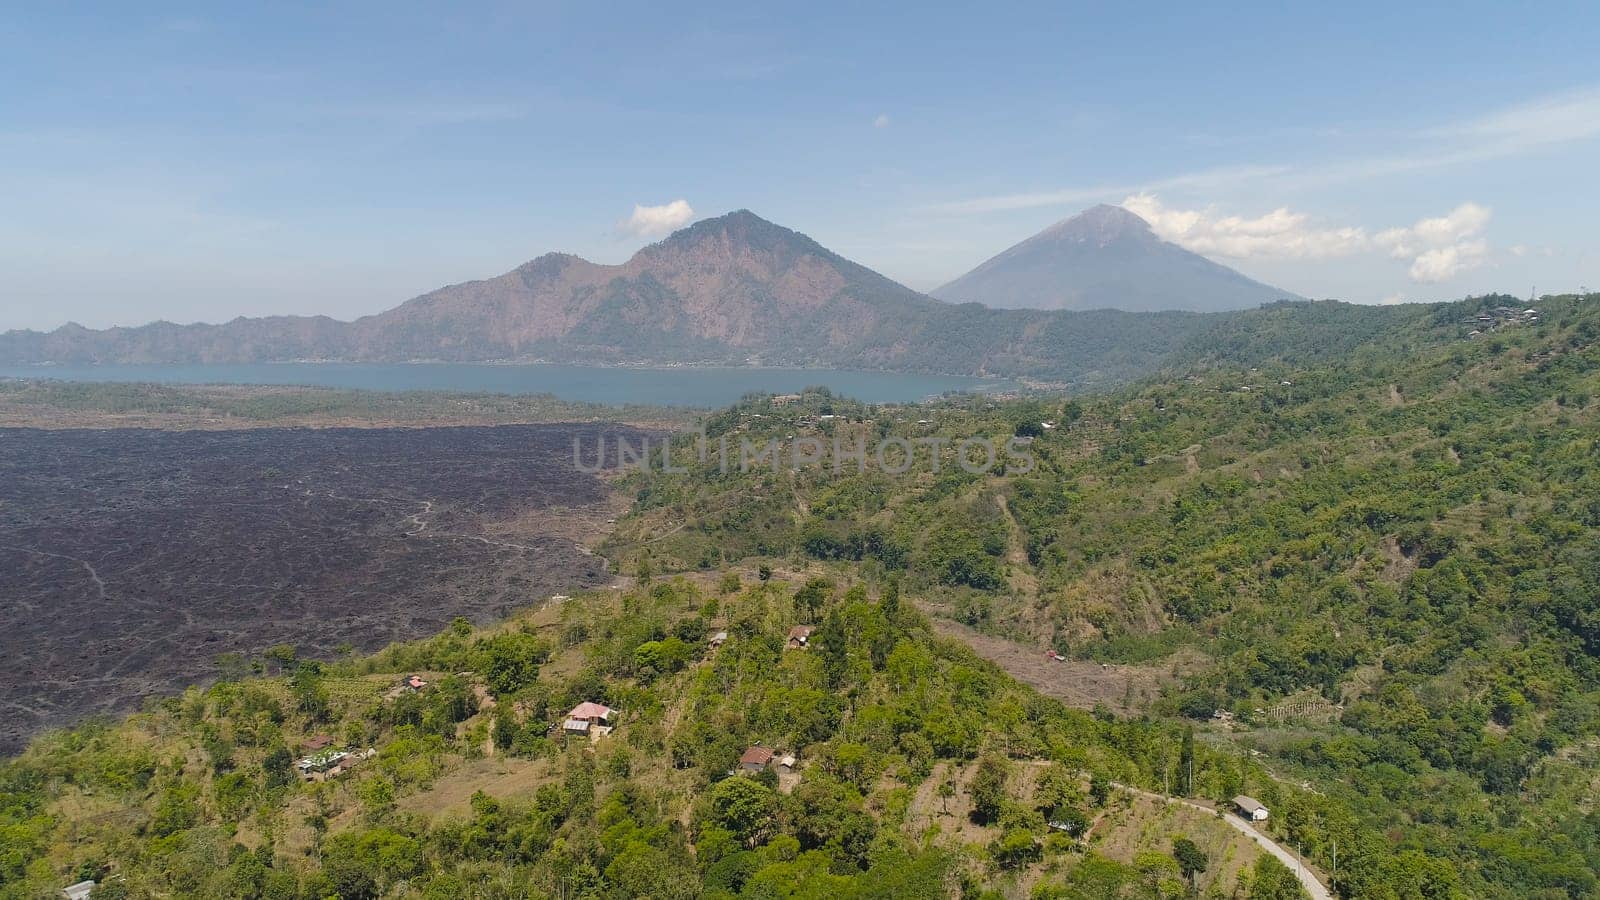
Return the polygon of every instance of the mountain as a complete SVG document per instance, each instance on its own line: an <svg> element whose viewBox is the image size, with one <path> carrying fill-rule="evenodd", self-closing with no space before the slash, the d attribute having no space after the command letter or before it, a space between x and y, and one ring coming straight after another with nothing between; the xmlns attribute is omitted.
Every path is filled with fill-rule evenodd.
<svg viewBox="0 0 1600 900"><path fill-rule="evenodd" d="M1118 206L1100 205L1054 225L995 256L963 276L932 292L935 297L955 302L977 301L992 307L1059 310L1117 309L1131 311L1183 310L1212 311L1244 309L1283 299L1302 299L1291 293L1252 280L1237 272L1159 238L1144 219Z"/></svg>
<svg viewBox="0 0 1600 900"><path fill-rule="evenodd" d="M767 221L745 210L694 224L643 250L621 266L598 265L567 254L548 254L497 278L447 287L415 299L387 313L354 323L359 354L409 358L437 355L446 358L567 358L608 361L759 361L806 362L818 356L882 353L881 362L890 362L896 351L871 346L886 323L913 320L930 311L928 298L826 250L810 238Z"/></svg>
<svg viewBox="0 0 1600 900"><path fill-rule="evenodd" d="M49 333L17 330L0 335L0 365L222 363L310 360L409 362L549 361L612 364L704 364L836 367L983 375L1028 375L1072 382L1123 379L1146 371L1198 327L1198 319L1179 313L1144 318L1111 311L1071 314L994 310L974 304L950 305L918 293L828 250L810 238L742 210L688 226L619 265L600 265L569 254L549 253L495 278L446 286L376 315L345 323L325 317L240 318L223 324L154 324L94 331L72 323Z"/></svg>
<svg viewBox="0 0 1600 900"><path fill-rule="evenodd" d="M617 265L600 265L569 254L549 253L497 277L443 287L379 314L344 323L327 317L240 318L223 324L155 324L97 331L70 324L52 332L14 331L0 334L0 365L81 364L211 364L308 360L379 362L557 362L626 365L712 364L842 368L1034 378L1077 385L1125 381L1154 372L1170 357L1247 324L1251 313L1204 316L1190 312L1062 311L995 309L975 303L949 304L912 290L832 252L806 236L740 210L688 226ZM1348 323L1364 333L1405 312L1359 312L1346 304L1291 304L1274 314L1288 321L1260 332L1274 341L1303 320L1324 321L1335 334ZM1234 342L1240 351L1270 355L1272 348L1254 339ZM1117 211L1090 217L1110 228Z"/></svg>

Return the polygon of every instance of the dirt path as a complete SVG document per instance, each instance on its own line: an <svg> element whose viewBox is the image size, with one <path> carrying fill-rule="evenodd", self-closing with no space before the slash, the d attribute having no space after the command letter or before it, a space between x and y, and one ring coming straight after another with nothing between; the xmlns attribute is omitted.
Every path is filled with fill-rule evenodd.
<svg viewBox="0 0 1600 900"><path fill-rule="evenodd" d="M1023 530L1010 509L1006 496L998 493L995 498L999 511L1007 527L1007 549L1006 558L1010 571L1010 580L1012 587L1028 598L1037 598L1039 591L1038 580L1029 563Z"/></svg>

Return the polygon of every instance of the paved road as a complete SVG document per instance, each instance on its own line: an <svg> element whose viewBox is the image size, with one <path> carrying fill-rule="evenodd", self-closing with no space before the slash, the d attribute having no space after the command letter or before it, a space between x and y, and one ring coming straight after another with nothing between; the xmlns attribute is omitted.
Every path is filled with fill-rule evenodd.
<svg viewBox="0 0 1600 900"><path fill-rule="evenodd" d="M1221 818L1231 826L1255 842L1290 868L1312 900L1333 900L1333 895L1289 850L1263 834L1236 815L1224 814ZM1113 782L1114 786L1139 796L1171 804L1179 804L1208 813L1216 813L1214 808L1200 803L1180 798L1168 797L1131 786Z"/></svg>

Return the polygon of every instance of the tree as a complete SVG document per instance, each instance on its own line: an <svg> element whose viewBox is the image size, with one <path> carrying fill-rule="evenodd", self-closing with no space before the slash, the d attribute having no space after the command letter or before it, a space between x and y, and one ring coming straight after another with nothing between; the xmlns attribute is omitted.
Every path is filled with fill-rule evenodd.
<svg viewBox="0 0 1600 900"><path fill-rule="evenodd" d="M297 657L296 649L293 645L285 644L278 644L265 651L265 657L270 661L276 663L278 672L282 672L295 664Z"/></svg>
<svg viewBox="0 0 1600 900"><path fill-rule="evenodd" d="M758 579L764 583L770 581L773 575L773 571L770 565L762 564L758 568Z"/></svg>
<svg viewBox="0 0 1600 900"><path fill-rule="evenodd" d="M969 788L972 804L971 818L978 824L988 824L998 820L1007 798L1008 767L1002 759L991 754L980 759Z"/></svg>
<svg viewBox="0 0 1600 900"><path fill-rule="evenodd" d="M884 616L891 626L897 625L900 612L900 581L899 576L889 578L881 598L881 608Z"/></svg>
<svg viewBox="0 0 1600 900"><path fill-rule="evenodd" d="M1249 900L1302 900L1305 895L1303 890L1292 870L1271 855L1263 854L1257 861L1254 868Z"/></svg>
<svg viewBox="0 0 1600 900"><path fill-rule="evenodd" d="M537 679L540 665L549 656L549 647L544 641L532 634L518 631L502 633L477 644L478 668L495 695L500 696L512 693Z"/></svg>
<svg viewBox="0 0 1600 900"><path fill-rule="evenodd" d="M1041 850L1032 833L1023 828L1012 828L1007 830L995 844L991 851L997 863L1003 868L1016 868L1027 864L1039 858Z"/></svg>
<svg viewBox="0 0 1600 900"><path fill-rule="evenodd" d="M1195 754L1194 739L1194 730L1192 726L1186 726L1182 739L1179 762L1178 782L1180 789L1179 793L1183 796L1188 796L1193 794L1192 774L1194 765Z"/></svg>
<svg viewBox="0 0 1600 900"><path fill-rule="evenodd" d="M386 827L363 832L344 831L327 839L323 853L325 872L342 898L367 898L379 896L397 881L418 874L423 866L422 846L414 839Z"/></svg>
<svg viewBox="0 0 1600 900"><path fill-rule="evenodd" d="M324 721L329 715L329 694L323 682L320 666L314 663L307 663L299 666L291 678L291 692L295 699L296 708L313 721Z"/></svg>
<svg viewBox="0 0 1600 900"><path fill-rule="evenodd" d="M1036 783L1033 796L1034 807L1048 818L1058 818L1063 811L1081 802L1084 796L1076 774L1060 763L1054 763L1045 770Z"/></svg>
<svg viewBox="0 0 1600 900"><path fill-rule="evenodd" d="M362 782L358 791L362 805L367 816L375 820L380 818L393 810L395 802L394 784L382 776L370 778Z"/></svg>
<svg viewBox="0 0 1600 900"><path fill-rule="evenodd" d="M262 764L265 786L269 789L285 787L294 781L294 759L288 748L280 743L272 748L263 759Z"/></svg>
<svg viewBox="0 0 1600 900"><path fill-rule="evenodd" d="M796 592L793 599L797 611L803 611L807 619L814 622L818 612L822 607L833 587L833 582L823 578L811 578Z"/></svg>
<svg viewBox="0 0 1600 900"><path fill-rule="evenodd" d="M778 805L778 795L768 787L753 779L731 776L719 782L710 791L710 821L732 833L750 848L760 845L776 830Z"/></svg>
<svg viewBox="0 0 1600 900"><path fill-rule="evenodd" d="M1193 841L1186 837L1178 837L1173 842L1173 855L1176 860L1185 879L1193 890L1195 884L1195 874L1206 872L1208 865L1208 857Z"/></svg>

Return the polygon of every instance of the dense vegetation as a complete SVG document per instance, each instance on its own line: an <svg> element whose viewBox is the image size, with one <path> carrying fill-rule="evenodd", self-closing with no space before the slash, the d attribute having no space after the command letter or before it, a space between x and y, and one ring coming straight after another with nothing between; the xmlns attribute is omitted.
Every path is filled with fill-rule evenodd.
<svg viewBox="0 0 1600 900"><path fill-rule="evenodd" d="M624 482L639 501L605 552L643 585L630 593L586 596L480 633L463 623L435 639L333 664L299 660L287 648L255 662L257 675L190 692L120 726L95 725L45 738L0 771L0 896L31 896L81 876L102 878L102 895L381 896L1031 896L1036 897L1295 896L1294 875L1210 819L1153 821L1132 787L1220 802L1246 791L1272 808L1268 829L1312 858L1342 897L1588 897L1600 890L1600 499L1600 301L1544 297L1536 314L1494 297L1392 312L1287 304L1250 313L1172 357L1173 372L1112 394L871 407L812 390L795 403L754 396L701 422L711 446L815 438L826 448L822 464L725 468L688 438L675 448L676 472L639 472ZM1015 641L1020 654L1101 661L1160 686L1133 717L1046 700L936 630L927 613ZM317 731L377 754L340 780L303 786L291 770L298 749ZM591 745L550 727L584 699L619 708L619 729ZM961 438L984 437L1028 450L977 474L958 465ZM798 752L798 770L732 775L743 749L754 745ZM909 468L829 455L888 437L915 448ZM407 672L425 673L428 690L383 694ZM783 649L796 622L815 626L806 650Z"/></svg>
<svg viewBox="0 0 1600 900"><path fill-rule="evenodd" d="M905 475L847 464L723 473L710 464L680 475L635 476L641 507L611 552L647 569L712 566L753 555L903 574L908 586L939 601L946 616L1064 654L1179 671L1150 713L1195 721L1205 743L1257 750L1284 780L1313 786L1274 817L1327 868L1339 855L1338 890L1349 896L1581 897L1600 891L1600 819L1593 790L1600 732L1600 427L1600 300L1547 296L1532 316L1510 298L1490 297L1385 317L1378 311L1311 322L1286 305L1253 314L1246 330L1215 334L1173 374L1114 394L1070 400L962 401L921 408L867 408L814 392L799 406L772 407L759 397L707 421L708 432L759 441L787 433L944 440L943 467L935 474L926 456ZM973 476L952 463L959 437L1032 437L1033 467ZM685 526L656 540L668 520Z"/></svg>
<svg viewBox="0 0 1600 900"><path fill-rule="evenodd" d="M100 881L94 896L306 897L931 897L996 889L1050 898L1169 897L1204 888L1213 896L1294 897L1299 886L1248 848L1219 851L1228 829L1202 818L1186 836L1155 834L1124 860L1096 852L1085 831L1112 832L1132 814L1113 780L1153 786L1192 764L1197 790L1221 797L1240 790L1275 791L1262 769L1237 756L1187 744L1173 724L1122 721L1064 708L1023 688L955 642L938 639L892 581L877 585L761 582L746 587L730 572L710 591L681 579L629 593L584 596L482 632L463 621L431 640L326 664L303 660L284 646L251 663L255 671L164 702L120 725L95 724L49 736L0 771L0 897L40 896L81 877ZM317 733L375 754L338 779L302 784L293 762ZM616 731L592 741L551 726L583 700L611 705ZM752 745L796 751L796 770L732 775L742 752ZM786 632L797 620L817 623L808 649L785 650ZM418 671L433 683L420 691L385 689ZM725 645L706 649L712 629L729 633Z"/></svg>

